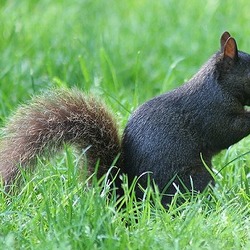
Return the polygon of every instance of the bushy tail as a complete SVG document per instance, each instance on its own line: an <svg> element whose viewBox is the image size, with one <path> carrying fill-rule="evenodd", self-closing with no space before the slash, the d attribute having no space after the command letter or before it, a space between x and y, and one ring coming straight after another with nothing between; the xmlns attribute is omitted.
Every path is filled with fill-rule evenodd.
<svg viewBox="0 0 250 250"><path fill-rule="evenodd" d="M59 150L66 143L73 145L81 151L89 147L87 151L87 160L88 168L92 172L98 159L100 163L98 175L104 174L120 152L120 143L117 126L112 117L103 104L97 101L92 97L87 97L78 90L70 90L62 89L48 92L41 96L35 96L28 104L21 106L13 116L9 120L6 126L2 130L3 136L0 142L0 173L5 184L9 184L18 175L20 164L24 167L34 164L36 158L43 155L47 152L52 153Z"/></svg>

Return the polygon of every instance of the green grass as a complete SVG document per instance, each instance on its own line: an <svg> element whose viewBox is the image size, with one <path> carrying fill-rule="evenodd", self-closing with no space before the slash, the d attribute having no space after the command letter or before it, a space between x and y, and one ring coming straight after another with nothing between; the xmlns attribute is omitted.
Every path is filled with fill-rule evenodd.
<svg viewBox="0 0 250 250"><path fill-rule="evenodd" d="M135 1L45 0L38 1L28 0L22 1L2 0L0 6L0 124L20 105L32 96L52 87L76 86L84 91L93 93L104 100L116 116L122 131L130 114L139 104L156 95L176 87L192 76L214 51L219 50L219 37L223 31L228 30L235 36L240 50L249 51L249 1L244 0L236 1L183 1L165 0L153 1L145 0ZM23 183L16 194L8 195L0 194L0 249L250 249L250 216L249 170L250 154L244 154L249 151L249 137L218 155L214 160L215 169L220 172L216 177L216 186L208 196L206 191L177 207L174 201L167 212L161 205L158 195L148 190L143 202L136 203L132 192L126 192L123 202L127 202L123 210L116 210L117 202L115 195L107 199L108 186L105 179L98 181L92 176L92 186L88 184L87 180L79 177L77 166L78 159L68 148L54 159L40 161L35 175L23 173Z"/></svg>

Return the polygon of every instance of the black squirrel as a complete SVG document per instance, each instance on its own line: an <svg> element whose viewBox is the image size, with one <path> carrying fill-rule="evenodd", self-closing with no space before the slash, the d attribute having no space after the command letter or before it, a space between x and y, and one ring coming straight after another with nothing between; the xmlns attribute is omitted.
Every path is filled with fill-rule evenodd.
<svg viewBox="0 0 250 250"><path fill-rule="evenodd" d="M202 159L210 166L212 156L224 149L237 142L250 133L250 113L243 108L250 103L250 54L238 51L236 41L228 32L224 32L220 38L221 49L211 57L191 79L183 85L169 92L154 98L141 105L132 115L127 124L121 140L113 117L101 102L76 90L55 90L33 98L30 103L22 106L17 111L9 120L3 130L4 135L0 142L0 172L6 186L18 177L20 163L23 167L34 165L37 156L41 156L48 152L52 153L62 147L65 142L73 145L81 151L89 146L87 153L89 171L93 173L97 160L99 160L99 171L96 175L100 176L107 172L114 159L120 154L119 160L115 163L123 174L127 174L130 182L137 176L142 176L138 182L145 188L149 177L156 183L160 191L171 195L175 193L178 186L183 190L182 184L190 190L202 191L213 179L209 172L203 164ZM163 202L169 202L172 197L163 196ZM137 194L140 198L140 190Z"/></svg>

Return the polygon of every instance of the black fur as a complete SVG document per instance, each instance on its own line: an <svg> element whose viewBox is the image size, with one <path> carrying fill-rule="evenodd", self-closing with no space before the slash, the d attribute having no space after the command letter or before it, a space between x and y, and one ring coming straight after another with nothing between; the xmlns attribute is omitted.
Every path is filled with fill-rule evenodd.
<svg viewBox="0 0 250 250"><path fill-rule="evenodd" d="M191 189L191 182L195 191L202 191L213 179L202 162L201 155L207 164L211 167L211 159L213 155L237 142L250 133L250 115L243 106L249 104L250 96L250 55L239 51L235 41L226 31L221 38L221 50L212 56L193 78L180 87L153 99L141 105L130 118L124 132L122 145L124 164L124 170L129 176L130 180L146 172L151 172L150 176L162 191L174 176L179 176L173 180L175 184L180 185L178 178L182 179L185 186ZM176 190L172 183L166 193L173 194ZM147 175L139 179L142 185L146 187ZM166 203L171 199L165 198Z"/></svg>

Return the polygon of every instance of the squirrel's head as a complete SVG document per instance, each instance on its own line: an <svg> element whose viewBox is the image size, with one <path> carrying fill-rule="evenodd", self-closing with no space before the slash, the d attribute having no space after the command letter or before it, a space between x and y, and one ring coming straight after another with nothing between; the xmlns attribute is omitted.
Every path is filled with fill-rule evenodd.
<svg viewBox="0 0 250 250"><path fill-rule="evenodd" d="M219 54L218 52L216 58L216 62L218 77L218 83L222 85L222 87L226 89L232 93L236 97L240 98L241 102L245 105L250 99L250 55L244 52L238 50L236 41L227 31L222 34L220 41L221 47Z"/></svg>

